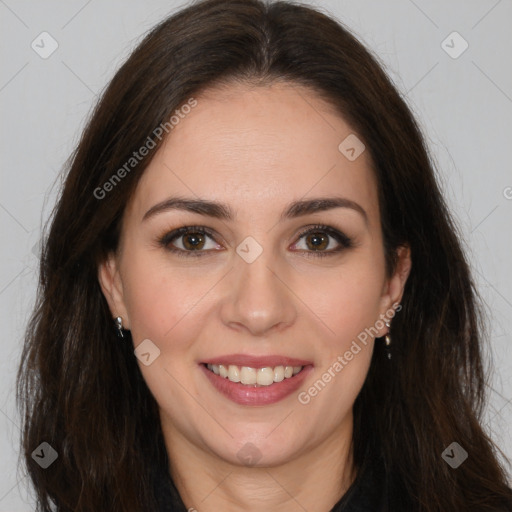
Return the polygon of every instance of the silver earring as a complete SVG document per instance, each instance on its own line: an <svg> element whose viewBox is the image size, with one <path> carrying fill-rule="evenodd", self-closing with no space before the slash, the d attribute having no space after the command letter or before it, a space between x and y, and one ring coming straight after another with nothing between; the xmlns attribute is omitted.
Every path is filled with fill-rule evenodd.
<svg viewBox="0 0 512 512"><path fill-rule="evenodd" d="M389 331L388 332L385 336L384 342L385 340L385 346L386 354L388 359L391 359L391 347L390 349L391 343L391 337ZM390 323L389 321L385 321L385 323L386 327L390 328Z"/></svg>
<svg viewBox="0 0 512 512"><path fill-rule="evenodd" d="M119 338L124 338L124 330L122 324L122 318L119 316L115 318L116 326L117 330L117 334Z"/></svg>

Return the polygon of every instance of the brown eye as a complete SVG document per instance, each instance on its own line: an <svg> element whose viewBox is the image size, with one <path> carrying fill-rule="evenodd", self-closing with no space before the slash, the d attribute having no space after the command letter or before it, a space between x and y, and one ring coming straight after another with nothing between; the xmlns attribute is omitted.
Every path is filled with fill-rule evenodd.
<svg viewBox="0 0 512 512"><path fill-rule="evenodd" d="M327 248L329 244L329 236L324 234L320 232L311 233L306 235L305 240L308 247L312 250L323 250Z"/></svg>
<svg viewBox="0 0 512 512"><path fill-rule="evenodd" d="M182 235L182 244L185 249L189 250L202 249L205 244L205 238L203 234L198 232L193 232Z"/></svg>
<svg viewBox="0 0 512 512"><path fill-rule="evenodd" d="M298 247L298 242L294 247L304 252L307 256L316 257L328 256L338 254L344 250L354 246L353 241L343 233L335 229L328 226L317 225L309 228L301 233L299 237L299 241L304 241L305 247Z"/></svg>
<svg viewBox="0 0 512 512"><path fill-rule="evenodd" d="M199 226L187 226L172 231L159 239L159 243L168 250L180 256L202 256L206 255L219 247L215 242L213 235L207 228Z"/></svg>

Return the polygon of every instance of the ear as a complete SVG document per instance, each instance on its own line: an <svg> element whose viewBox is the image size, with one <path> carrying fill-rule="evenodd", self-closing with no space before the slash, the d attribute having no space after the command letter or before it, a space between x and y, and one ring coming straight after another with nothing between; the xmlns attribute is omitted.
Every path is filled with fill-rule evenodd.
<svg viewBox="0 0 512 512"><path fill-rule="evenodd" d="M386 312L397 306L401 302L405 287L406 282L411 270L412 262L410 254L410 249L408 245L398 247L397 252L397 259L395 269L393 275L386 281L381 299L381 317L386 317ZM389 329L385 327L379 336L383 336L387 333Z"/></svg>
<svg viewBox="0 0 512 512"><path fill-rule="evenodd" d="M119 269L119 265L115 254L111 253L106 260L101 263L98 268L98 279L103 293L108 303L111 312L114 318L121 316L123 323L123 327L130 330L130 320L124 300L122 281Z"/></svg>

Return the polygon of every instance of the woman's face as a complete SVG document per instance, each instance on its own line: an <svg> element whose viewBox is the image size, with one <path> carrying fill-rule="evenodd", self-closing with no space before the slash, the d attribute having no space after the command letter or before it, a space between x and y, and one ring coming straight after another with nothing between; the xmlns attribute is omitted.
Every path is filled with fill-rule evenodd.
<svg viewBox="0 0 512 512"><path fill-rule="evenodd" d="M395 276L386 275L376 184L368 152L354 136L352 128L309 90L283 83L257 88L239 85L197 96L197 105L177 124L144 173L124 214L119 252L100 268L100 280L114 316L121 315L125 328L131 329L140 369L159 406L166 440L235 464L277 465L352 434L352 405L367 375L374 341L369 332L381 336L388 332L382 319L400 299L407 274L408 256L404 250ZM170 200L177 198L195 203L194 211ZM221 364L218 376L205 364ZM188 234L172 232L184 226L192 226Z"/></svg>

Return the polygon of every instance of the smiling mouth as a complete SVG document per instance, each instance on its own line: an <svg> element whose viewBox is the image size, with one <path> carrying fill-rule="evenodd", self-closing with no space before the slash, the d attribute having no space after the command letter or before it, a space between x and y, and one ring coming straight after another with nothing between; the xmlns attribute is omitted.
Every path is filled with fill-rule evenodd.
<svg viewBox="0 0 512 512"><path fill-rule="evenodd" d="M271 385L293 377L302 371L305 366L289 366L281 365L273 367L269 367L255 368L246 366L215 364L204 364L205 367L213 373L232 382L254 387L262 387Z"/></svg>

